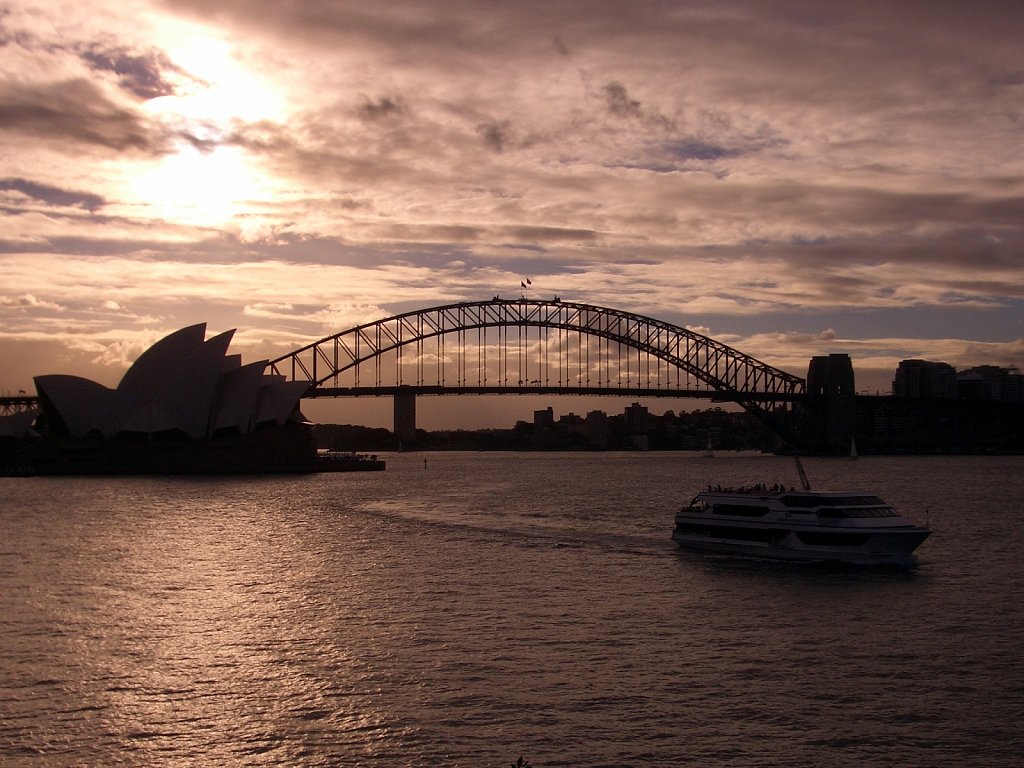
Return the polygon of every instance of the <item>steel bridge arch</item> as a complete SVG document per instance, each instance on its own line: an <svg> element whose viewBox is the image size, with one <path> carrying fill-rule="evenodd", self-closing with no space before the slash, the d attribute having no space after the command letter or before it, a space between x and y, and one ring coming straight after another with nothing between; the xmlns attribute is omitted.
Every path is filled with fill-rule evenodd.
<svg viewBox="0 0 1024 768"><path fill-rule="evenodd" d="M547 328L594 337L647 354L681 370L715 391L715 399L732 400L763 420L787 441L793 442L793 405L805 392L805 380L767 364L711 338L682 327L631 312L577 302L520 298L464 302L421 309L366 323L318 340L270 362L270 369L287 380L309 382L306 397L316 397L319 389L345 372L353 372L358 383L361 366L376 361L373 386L381 387L380 361L383 355L414 345L418 351L420 376L423 374L423 341L437 337L439 349L443 350L443 336L456 334L458 355L463 355L466 331L490 328ZM448 392L472 391L463 383L436 388ZM630 389L607 387L607 395L629 395ZM521 380L518 387L509 387L504 391L529 392ZM460 377L466 362L459 360ZM670 387L663 394L670 397L673 391Z"/></svg>

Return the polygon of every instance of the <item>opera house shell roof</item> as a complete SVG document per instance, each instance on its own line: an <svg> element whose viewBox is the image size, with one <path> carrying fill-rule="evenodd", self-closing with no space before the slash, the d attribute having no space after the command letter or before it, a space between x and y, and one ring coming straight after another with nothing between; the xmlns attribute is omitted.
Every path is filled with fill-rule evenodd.
<svg viewBox="0 0 1024 768"><path fill-rule="evenodd" d="M282 425L291 420L303 420L297 406L308 385L265 373L268 360L242 365L240 355L226 354L234 330L206 339L206 323L186 327L162 339L141 355L125 374L114 390L85 378L68 375L37 375L35 382L49 434L77 438L97 435L108 439L126 435L184 434L195 440L206 440L225 434L247 435L264 425Z"/></svg>

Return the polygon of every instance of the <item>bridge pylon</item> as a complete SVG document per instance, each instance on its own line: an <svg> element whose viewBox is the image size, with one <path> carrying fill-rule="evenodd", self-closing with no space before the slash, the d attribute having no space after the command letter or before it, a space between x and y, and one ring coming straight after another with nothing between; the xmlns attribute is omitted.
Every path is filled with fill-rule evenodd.
<svg viewBox="0 0 1024 768"><path fill-rule="evenodd" d="M406 392L399 391L393 396L394 408L394 434L401 445L413 445L416 441L416 396L412 391Z"/></svg>

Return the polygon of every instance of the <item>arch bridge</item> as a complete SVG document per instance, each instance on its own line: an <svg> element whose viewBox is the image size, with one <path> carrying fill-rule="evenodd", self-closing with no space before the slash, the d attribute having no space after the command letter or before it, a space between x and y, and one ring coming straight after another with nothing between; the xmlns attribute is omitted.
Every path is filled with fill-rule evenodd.
<svg viewBox="0 0 1024 768"><path fill-rule="evenodd" d="M457 303L412 311L361 325L319 340L270 362L270 369L292 381L309 382L305 398L380 395L396 396L396 423L402 402L424 394L577 394L654 397L698 397L735 402L765 421L787 442L794 441L794 405L804 397L805 381L708 337L679 326L629 312L576 302L520 298L507 300L496 297L492 300Z"/></svg>

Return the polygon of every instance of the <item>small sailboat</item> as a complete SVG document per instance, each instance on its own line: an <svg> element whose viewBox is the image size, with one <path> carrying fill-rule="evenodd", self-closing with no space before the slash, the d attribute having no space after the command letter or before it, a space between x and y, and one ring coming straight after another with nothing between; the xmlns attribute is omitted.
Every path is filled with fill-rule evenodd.
<svg viewBox="0 0 1024 768"><path fill-rule="evenodd" d="M850 460L856 460L858 457L855 438L851 438L850 451L849 456Z"/></svg>
<svg viewBox="0 0 1024 768"><path fill-rule="evenodd" d="M710 437L707 442L705 451L703 457L710 458L714 457L712 442Z"/></svg>

